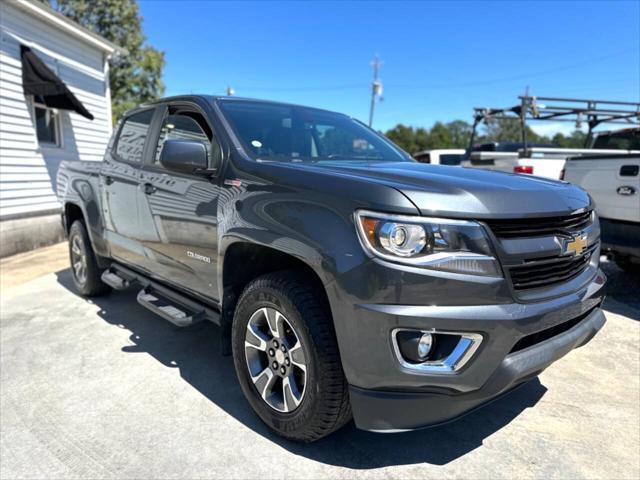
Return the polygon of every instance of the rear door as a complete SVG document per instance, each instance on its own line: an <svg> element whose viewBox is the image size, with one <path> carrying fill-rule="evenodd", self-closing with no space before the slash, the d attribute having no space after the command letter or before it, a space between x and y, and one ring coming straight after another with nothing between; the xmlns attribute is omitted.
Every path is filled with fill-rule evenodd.
<svg viewBox="0 0 640 480"><path fill-rule="evenodd" d="M113 146L108 152L102 166L100 176L103 211L103 217L105 221L105 238L109 245L113 257L127 264L139 266L144 258L142 247L138 241L140 226L138 220L138 190L140 182L140 170L148 150L148 135L156 109L148 108L137 111L123 119Z"/></svg>
<svg viewBox="0 0 640 480"><path fill-rule="evenodd" d="M187 139L202 142L208 148L210 167L215 159L220 158L220 145L213 130L204 113L196 105L181 103L168 104L163 110L159 132L153 146L153 156L142 168L139 201L140 242L145 250L145 268L161 279L185 289L217 299L216 267L217 263L217 208L219 189L217 178L206 175L181 173L164 168L159 162L164 142L169 139Z"/></svg>

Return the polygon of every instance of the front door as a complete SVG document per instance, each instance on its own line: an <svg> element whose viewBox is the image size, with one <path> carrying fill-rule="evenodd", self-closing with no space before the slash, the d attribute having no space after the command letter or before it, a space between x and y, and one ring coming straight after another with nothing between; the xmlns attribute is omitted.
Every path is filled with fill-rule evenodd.
<svg viewBox="0 0 640 480"><path fill-rule="evenodd" d="M183 288L218 300L216 275L217 253L217 204L219 188L216 181L209 176L181 173L165 169L159 162L164 142L168 139L186 139L199 141L206 145L211 164L213 156L219 157L220 148L212 129L204 115L194 106L177 104L168 106L164 114L153 159L142 168L140 182L139 206L140 242L144 247L146 268L162 279Z"/></svg>

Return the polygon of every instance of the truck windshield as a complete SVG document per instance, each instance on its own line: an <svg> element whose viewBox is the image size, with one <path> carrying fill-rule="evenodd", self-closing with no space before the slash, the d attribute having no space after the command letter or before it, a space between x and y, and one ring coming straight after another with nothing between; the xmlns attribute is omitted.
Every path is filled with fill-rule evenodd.
<svg viewBox="0 0 640 480"><path fill-rule="evenodd" d="M399 149L384 138L353 119L345 115L304 107L239 100L221 100L219 104L226 118L248 154L258 160L298 162L347 161L413 161Z"/></svg>

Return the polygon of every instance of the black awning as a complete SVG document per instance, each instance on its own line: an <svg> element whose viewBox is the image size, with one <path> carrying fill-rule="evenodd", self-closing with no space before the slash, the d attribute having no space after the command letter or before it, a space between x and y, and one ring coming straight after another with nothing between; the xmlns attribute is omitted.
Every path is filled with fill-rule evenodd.
<svg viewBox="0 0 640 480"><path fill-rule="evenodd" d="M45 105L52 108L74 111L88 119L93 120L93 116L73 94L63 82L44 63L38 56L33 53L29 47L21 45L22 76L24 95L33 95L42 99Z"/></svg>

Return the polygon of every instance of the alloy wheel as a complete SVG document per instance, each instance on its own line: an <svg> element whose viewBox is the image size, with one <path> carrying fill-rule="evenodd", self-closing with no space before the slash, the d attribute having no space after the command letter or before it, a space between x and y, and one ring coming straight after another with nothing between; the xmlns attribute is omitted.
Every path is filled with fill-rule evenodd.
<svg viewBox="0 0 640 480"><path fill-rule="evenodd" d="M80 284L85 285L87 278L87 254L83 239L79 235L75 235L72 239L71 244L71 262L75 278Z"/></svg>
<svg viewBox="0 0 640 480"><path fill-rule="evenodd" d="M303 400L307 382L307 367L305 353L299 336L291 324L282 313L273 308L265 307L259 309L252 314L247 325L245 340L245 357L251 379L257 391L265 402L276 411L284 413L289 413L295 410Z"/></svg>

